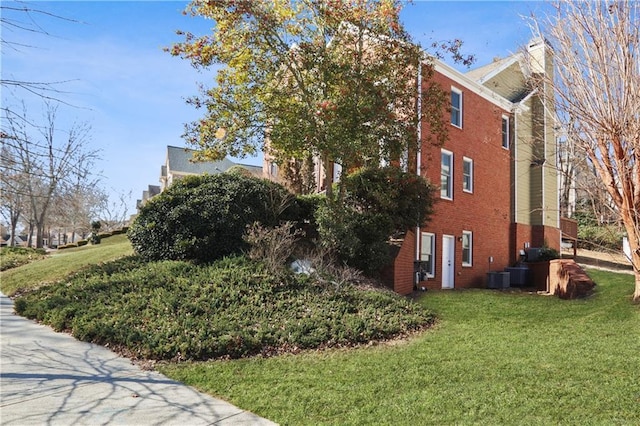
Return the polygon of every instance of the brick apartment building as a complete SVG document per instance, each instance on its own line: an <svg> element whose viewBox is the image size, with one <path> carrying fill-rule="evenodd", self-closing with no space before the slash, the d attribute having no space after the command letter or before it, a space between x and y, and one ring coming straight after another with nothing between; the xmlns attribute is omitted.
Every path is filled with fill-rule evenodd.
<svg viewBox="0 0 640 426"><path fill-rule="evenodd" d="M544 89L532 89L528 82L532 74L553 72L549 47L541 40L532 40L526 51L463 74L436 60L434 80L451 93L451 110L446 119L450 121L449 140L442 146L434 146L423 140L416 164L408 166L441 187L430 222L407 232L403 240L399 242L395 260L384 274L390 287L401 294L408 294L417 286L433 289L452 288L485 287L487 271L501 271L519 260L520 252L526 248L546 246L560 250L558 182L553 112L544 107L542 99L550 94ZM277 168L270 157L265 156L264 174L267 178L278 181ZM427 135L429 128L421 123L421 135ZM318 183L322 182L319 164L316 170Z"/></svg>

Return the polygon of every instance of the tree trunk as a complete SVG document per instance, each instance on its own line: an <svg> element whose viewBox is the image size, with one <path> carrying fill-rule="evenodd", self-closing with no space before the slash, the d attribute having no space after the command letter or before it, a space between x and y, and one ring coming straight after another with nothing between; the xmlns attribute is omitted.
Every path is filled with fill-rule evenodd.
<svg viewBox="0 0 640 426"><path fill-rule="evenodd" d="M637 224L638 219L635 214L624 214L630 210L625 210L621 215L626 232L630 251L630 261L633 267L635 279L635 289L633 295L633 301L636 303L640 303L640 237Z"/></svg>
<svg viewBox="0 0 640 426"><path fill-rule="evenodd" d="M325 171L325 188L327 200L330 204L333 202L332 173L332 167L330 167L331 162L332 163L328 154L324 154L322 159L324 171Z"/></svg>
<svg viewBox="0 0 640 426"><path fill-rule="evenodd" d="M34 229L33 223L29 223L29 227L28 240L27 246L30 247L32 246L33 239L33 235Z"/></svg>
<svg viewBox="0 0 640 426"><path fill-rule="evenodd" d="M42 224L37 224L36 237L36 248L43 248L44 244L43 245L44 237L44 225Z"/></svg>
<svg viewBox="0 0 640 426"><path fill-rule="evenodd" d="M10 241L9 246L11 247L15 247L16 235L15 236L17 225L16 221L11 223L10 237Z"/></svg>
<svg viewBox="0 0 640 426"><path fill-rule="evenodd" d="M634 303L640 303L640 253L638 245L630 241L631 257L631 261L634 269L635 283L635 288L632 299ZM631 238L628 239L631 240Z"/></svg>

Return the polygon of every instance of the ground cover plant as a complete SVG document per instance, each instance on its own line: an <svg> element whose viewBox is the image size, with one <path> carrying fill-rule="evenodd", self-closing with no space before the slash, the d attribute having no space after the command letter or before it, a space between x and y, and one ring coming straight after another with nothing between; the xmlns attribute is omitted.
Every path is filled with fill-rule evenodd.
<svg viewBox="0 0 640 426"><path fill-rule="evenodd" d="M89 265L110 261L133 253L131 245L125 235L116 235L106 239L99 245L87 245L76 248L71 248L54 253L47 257L3 272L0 281L0 289L5 295L12 296L17 292L26 290L63 279L71 273Z"/></svg>
<svg viewBox="0 0 640 426"><path fill-rule="evenodd" d="M260 263L243 256L226 258L212 264L198 265L184 261L146 262L137 257L131 256L119 260L85 269L59 283L40 288L16 299L15 308L19 314L51 325L54 329L69 331L78 339L103 344L120 349L128 355L137 358L182 360L186 359L235 358L258 354L269 355L311 348L340 347L398 337L429 326L434 318L428 309L387 290L316 280L312 277L285 272L275 274Z"/></svg>
<svg viewBox="0 0 640 426"><path fill-rule="evenodd" d="M377 346L346 351L307 352L299 355L199 363L162 364L159 369L165 374L284 425L355 424L560 424L573 425L596 424L640 424L640 308L631 303L629 295L634 284L633 276L599 271L588 271L598 286L595 294L588 299L568 301L534 295L481 290L426 292L418 303L435 312L439 319L438 326L402 344Z"/></svg>
<svg viewBox="0 0 640 426"><path fill-rule="evenodd" d="M36 260L43 259L46 255L46 251L42 249L37 249L21 247L5 247L0 250L0 271L4 271L13 268L29 263Z"/></svg>

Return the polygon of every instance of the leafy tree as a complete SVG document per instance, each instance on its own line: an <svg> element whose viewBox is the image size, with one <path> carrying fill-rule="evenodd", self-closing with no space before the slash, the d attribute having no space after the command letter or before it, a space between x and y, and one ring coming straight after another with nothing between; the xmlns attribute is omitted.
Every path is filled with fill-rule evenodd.
<svg viewBox="0 0 640 426"><path fill-rule="evenodd" d="M571 133L576 152L583 153L593 166L601 184L606 190L626 230L632 254L631 259L635 273L635 288L633 299L640 302L640 113L640 2L623 0L621 1L587 2L560 1L555 4L556 13L535 22L535 28L539 28L553 48L555 59L555 75L540 75L539 86L547 95L547 100L556 104L558 119L565 129Z"/></svg>
<svg viewBox="0 0 640 426"><path fill-rule="evenodd" d="M447 98L440 86L429 81L433 70L429 65L422 67L422 99L417 98L418 65L424 57L421 49L413 43L398 19L402 1L394 0L340 0L324 1L302 0L255 1L221 0L217 1L194 1L185 12L215 20L212 34L199 37L186 32L184 42L175 44L170 50L173 55L188 59L196 67L218 66L215 85L188 101L206 111L201 120L187 125L185 135L188 142L203 149L202 157L218 159L226 155L241 156L253 154L265 145L276 158L303 160L311 155L320 158L325 168L337 162L345 171L358 166L376 165L385 160L396 159L413 151L418 141L417 132L418 110L429 125L434 142L441 143L448 137L443 114ZM326 173L326 190L331 196L330 173Z"/></svg>

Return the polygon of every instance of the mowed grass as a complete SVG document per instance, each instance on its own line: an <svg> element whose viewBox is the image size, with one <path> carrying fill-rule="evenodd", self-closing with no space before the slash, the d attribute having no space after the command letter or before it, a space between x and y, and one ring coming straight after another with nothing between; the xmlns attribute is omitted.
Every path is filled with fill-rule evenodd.
<svg viewBox="0 0 640 426"><path fill-rule="evenodd" d="M482 290L427 292L418 302L435 311L440 319L438 326L407 342L352 350L334 350L276 357L210 362L165 364L158 368L165 374L284 425L353 424L399 425L490 424L529 425L640 424L640 307L631 303L634 276L593 270L589 272L598 285L595 295L585 300L563 301L554 297Z"/></svg>
<svg viewBox="0 0 640 426"><path fill-rule="evenodd" d="M76 248L61 250L44 259L35 261L25 265L2 272L0 278L0 290L6 295L11 296L20 290L35 288L45 283L51 283L62 279L71 273L86 266L110 261L134 253L130 243L125 234L120 234L103 239L100 245L88 245Z"/></svg>

